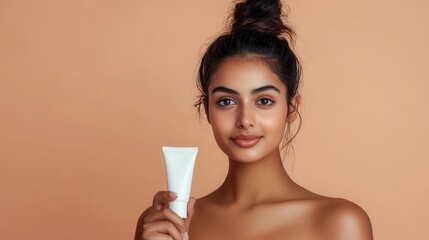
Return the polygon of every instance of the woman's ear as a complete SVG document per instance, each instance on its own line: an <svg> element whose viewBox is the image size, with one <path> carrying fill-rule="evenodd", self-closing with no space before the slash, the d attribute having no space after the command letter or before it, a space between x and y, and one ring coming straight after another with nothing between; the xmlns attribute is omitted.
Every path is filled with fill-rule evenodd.
<svg viewBox="0 0 429 240"><path fill-rule="evenodd" d="M207 120L209 124L211 124L210 121L208 107L208 102L207 98L204 97L202 100L203 100L203 105Z"/></svg>
<svg viewBox="0 0 429 240"><path fill-rule="evenodd" d="M292 100L291 107L289 110L289 115L287 119L287 122L290 124L294 122L297 118L299 113L298 114L298 109L301 103L301 97L299 93L298 92Z"/></svg>

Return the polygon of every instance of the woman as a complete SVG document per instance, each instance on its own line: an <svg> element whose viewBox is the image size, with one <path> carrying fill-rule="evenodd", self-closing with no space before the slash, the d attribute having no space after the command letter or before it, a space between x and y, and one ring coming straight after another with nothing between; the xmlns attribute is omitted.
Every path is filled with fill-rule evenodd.
<svg viewBox="0 0 429 240"><path fill-rule="evenodd" d="M343 239L372 239L372 231L370 221L366 213L357 205L344 199L332 198L316 194L296 184L288 175L283 166L280 151L294 138L290 136L290 125L300 117L298 110L301 99L299 92L300 80L300 66L297 58L289 46L294 36L293 30L282 22L281 2L277 0L248 0L236 4L229 30L211 43L202 59L199 71L199 87L201 94L196 106L200 112L203 107L217 143L229 160L229 171L223 184L210 194L197 200L191 198L188 204L188 219L182 219L167 207L168 203L176 198L175 193L160 191L154 197L153 205L142 214L138 222L135 239L153 240L158 239L193 239L200 240L229 239L233 240L242 239L250 240L265 239Z"/></svg>

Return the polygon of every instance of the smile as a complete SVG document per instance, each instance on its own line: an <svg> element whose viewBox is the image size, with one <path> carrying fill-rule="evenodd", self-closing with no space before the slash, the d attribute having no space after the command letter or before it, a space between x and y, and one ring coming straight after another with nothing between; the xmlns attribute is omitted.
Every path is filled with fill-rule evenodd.
<svg viewBox="0 0 429 240"><path fill-rule="evenodd" d="M241 135L230 139L240 147L245 148L249 148L257 144L262 137L261 136L247 135Z"/></svg>

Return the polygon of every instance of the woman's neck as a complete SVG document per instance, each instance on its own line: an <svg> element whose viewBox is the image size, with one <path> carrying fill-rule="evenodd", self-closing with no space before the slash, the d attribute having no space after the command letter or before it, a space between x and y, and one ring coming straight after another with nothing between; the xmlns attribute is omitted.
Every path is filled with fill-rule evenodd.
<svg viewBox="0 0 429 240"><path fill-rule="evenodd" d="M279 151L275 151L264 159L261 159L256 162L250 163L242 163L229 159L229 170L226 178L224 182L218 190L220 201L231 204L236 204L245 207L250 207L263 202L277 201L284 198L294 190L297 185L289 176L285 170L282 163Z"/></svg>

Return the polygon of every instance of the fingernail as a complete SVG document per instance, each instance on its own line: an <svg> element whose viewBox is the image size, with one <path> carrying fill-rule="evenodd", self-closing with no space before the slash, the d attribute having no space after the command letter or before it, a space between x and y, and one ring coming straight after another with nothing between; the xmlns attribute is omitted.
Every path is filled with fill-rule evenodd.
<svg viewBox="0 0 429 240"><path fill-rule="evenodd" d="M184 233L183 234L183 240L188 240L189 238L188 233L186 232Z"/></svg>
<svg viewBox="0 0 429 240"><path fill-rule="evenodd" d="M171 192L167 195L169 195L169 197L173 198L177 197L177 194L173 192Z"/></svg>

